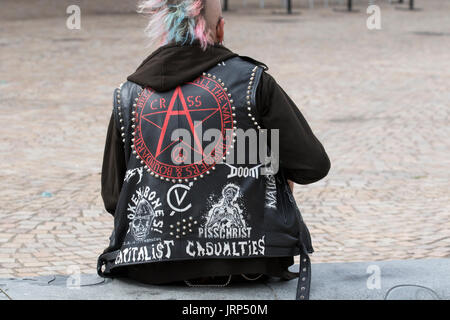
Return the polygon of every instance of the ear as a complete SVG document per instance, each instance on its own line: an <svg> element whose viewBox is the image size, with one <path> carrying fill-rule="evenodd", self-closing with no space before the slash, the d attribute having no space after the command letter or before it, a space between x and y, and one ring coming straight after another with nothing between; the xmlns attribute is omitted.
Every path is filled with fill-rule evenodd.
<svg viewBox="0 0 450 320"><path fill-rule="evenodd" d="M224 39L224 26L225 22L223 18L219 21L219 22L216 29L216 34L217 42L221 44L223 43Z"/></svg>

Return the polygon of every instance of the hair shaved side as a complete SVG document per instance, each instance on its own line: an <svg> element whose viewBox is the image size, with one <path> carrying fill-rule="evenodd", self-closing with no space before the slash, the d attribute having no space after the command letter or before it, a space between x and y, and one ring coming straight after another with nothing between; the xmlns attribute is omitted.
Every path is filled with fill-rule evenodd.
<svg viewBox="0 0 450 320"><path fill-rule="evenodd" d="M148 16L149 20L148 24L145 30L146 35L149 37L152 45L156 43L162 45L173 43L185 45L186 44L191 44L196 40L200 41L201 46L204 50L213 42L205 16L205 10L206 0L144 0L138 6L138 13Z"/></svg>

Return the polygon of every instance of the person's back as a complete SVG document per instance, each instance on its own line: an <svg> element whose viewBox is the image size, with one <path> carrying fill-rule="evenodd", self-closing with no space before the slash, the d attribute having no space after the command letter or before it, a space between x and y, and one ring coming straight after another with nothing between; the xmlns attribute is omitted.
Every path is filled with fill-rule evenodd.
<svg viewBox="0 0 450 320"><path fill-rule="evenodd" d="M223 46L224 26L219 0L166 1L150 0L141 4L141 11L151 16L148 31L152 39L163 39L163 45L145 60L137 70L114 92L114 106L108 131L102 174L102 194L107 211L114 215L115 223L109 246L99 258L99 274L103 276L124 276L148 283L157 284L184 281L190 285L199 285L206 277L225 277L224 282L219 278L206 282L224 285L241 274L244 279L263 279L262 275L290 279L298 275L288 271L295 255L302 255L298 298L307 298L309 290L309 254L313 251L308 231L296 206L288 181L305 184L319 180L328 173L330 164L322 145L314 136L299 110L268 73L265 65L250 58L238 56ZM268 142L267 151L263 143L266 129L279 129Z"/></svg>

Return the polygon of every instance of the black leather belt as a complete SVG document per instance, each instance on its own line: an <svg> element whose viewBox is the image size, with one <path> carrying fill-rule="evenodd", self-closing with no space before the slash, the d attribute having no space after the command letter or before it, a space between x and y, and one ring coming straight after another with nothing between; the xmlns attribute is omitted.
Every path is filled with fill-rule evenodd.
<svg viewBox="0 0 450 320"><path fill-rule="evenodd" d="M311 264L309 256L304 248L300 256L299 275L298 283L297 287L296 300L309 300L311 280Z"/></svg>
<svg viewBox="0 0 450 320"><path fill-rule="evenodd" d="M303 244L301 246L299 273L298 283L297 285L296 300L309 300L310 293L311 277L311 264L309 256ZM97 272L99 276L104 277L110 277L111 273L110 268L118 252L109 252L101 255L98 260L97 268Z"/></svg>

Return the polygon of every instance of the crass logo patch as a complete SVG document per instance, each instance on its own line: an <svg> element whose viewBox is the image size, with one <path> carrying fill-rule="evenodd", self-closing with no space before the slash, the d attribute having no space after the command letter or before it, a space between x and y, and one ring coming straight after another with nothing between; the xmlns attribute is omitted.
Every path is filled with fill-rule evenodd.
<svg viewBox="0 0 450 320"><path fill-rule="evenodd" d="M227 92L219 82L201 75L197 80L178 87L173 91L162 93L157 93L149 88L145 88L136 104L135 125L135 140L134 144L135 150L139 157L150 170L161 177L172 179L186 179L198 177L212 168L218 159L217 154L224 155L229 147L225 138L233 128L233 117L231 104ZM205 154L205 147L210 145L211 141L203 142L202 132L213 128L221 131L223 139L218 141L213 148L208 147L209 154ZM173 139L172 134L175 129L183 129L190 134L191 141L186 141L182 138ZM193 160L189 162L184 161L188 158ZM189 158L186 153L190 152Z"/></svg>

